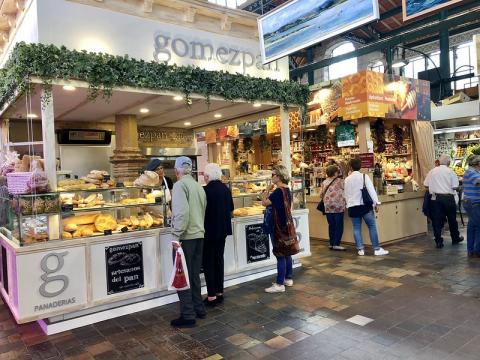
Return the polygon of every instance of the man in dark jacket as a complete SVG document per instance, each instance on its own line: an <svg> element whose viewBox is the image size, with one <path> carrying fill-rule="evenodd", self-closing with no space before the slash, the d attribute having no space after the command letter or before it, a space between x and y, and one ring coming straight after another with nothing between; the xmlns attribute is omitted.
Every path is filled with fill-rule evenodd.
<svg viewBox="0 0 480 360"><path fill-rule="evenodd" d="M208 296L204 301L207 306L213 306L223 301L224 267L224 252L226 237L232 234L231 214L234 209L232 196L230 190L221 181L222 172L219 166L213 162L205 166L204 177L207 184L204 188L206 193L207 203L205 215L205 236L203 254L203 265L205 278L207 286Z"/></svg>

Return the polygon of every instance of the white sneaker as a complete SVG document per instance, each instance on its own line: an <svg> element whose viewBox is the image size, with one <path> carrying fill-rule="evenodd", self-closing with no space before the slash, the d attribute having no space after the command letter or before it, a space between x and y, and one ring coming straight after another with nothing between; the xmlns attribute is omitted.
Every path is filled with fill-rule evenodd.
<svg viewBox="0 0 480 360"><path fill-rule="evenodd" d="M333 246L333 250L341 251L345 251L346 249L345 247L341 246Z"/></svg>
<svg viewBox="0 0 480 360"><path fill-rule="evenodd" d="M268 288L265 289L265 292L270 293L278 293L285 292L285 287L284 285L280 285L275 283L272 283L272 286Z"/></svg>
<svg viewBox="0 0 480 360"><path fill-rule="evenodd" d="M358 250L358 255L360 256L364 256L365 254L364 250L362 249L360 250Z"/></svg>
<svg viewBox="0 0 480 360"><path fill-rule="evenodd" d="M374 254L375 256L379 256L388 255L389 253L389 251L382 249L384 248L380 248L376 250L375 249Z"/></svg>
<svg viewBox="0 0 480 360"><path fill-rule="evenodd" d="M291 287L293 286L293 280L291 279L285 279L284 284L284 286Z"/></svg>

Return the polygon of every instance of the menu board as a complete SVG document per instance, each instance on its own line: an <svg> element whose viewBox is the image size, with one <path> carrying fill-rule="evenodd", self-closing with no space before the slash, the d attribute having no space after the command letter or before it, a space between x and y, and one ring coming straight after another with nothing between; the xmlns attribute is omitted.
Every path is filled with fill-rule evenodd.
<svg viewBox="0 0 480 360"><path fill-rule="evenodd" d="M131 243L106 247L105 251L107 286L107 293L108 295L145 287L144 286L144 274L143 261L142 242Z"/></svg>
<svg viewBox="0 0 480 360"><path fill-rule="evenodd" d="M264 233L263 224L255 224L251 225L246 225L245 228L246 241L247 259L247 263L251 263L265 260L270 258L270 246L269 239L268 235Z"/></svg>
<svg viewBox="0 0 480 360"><path fill-rule="evenodd" d="M406 78L390 74L386 74L365 70L335 81L330 88L325 88L313 93L310 105L311 113L315 119L319 118L319 123L327 123L339 116L346 120L353 120L368 117L379 117L383 118L431 120L430 105L430 85L428 81Z"/></svg>

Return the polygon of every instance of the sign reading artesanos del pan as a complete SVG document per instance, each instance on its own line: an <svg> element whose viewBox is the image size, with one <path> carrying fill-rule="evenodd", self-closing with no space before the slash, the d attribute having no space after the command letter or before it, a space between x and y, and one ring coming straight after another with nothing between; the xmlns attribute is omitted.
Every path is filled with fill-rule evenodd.
<svg viewBox="0 0 480 360"><path fill-rule="evenodd" d="M426 81L401 77L393 75L369 71L363 71L335 81L330 88L325 88L313 93L313 98L311 104L310 123L320 124L327 123L337 117L341 117L345 120L353 120L368 117L373 117L420 120L430 120L431 116L430 109L430 83Z"/></svg>

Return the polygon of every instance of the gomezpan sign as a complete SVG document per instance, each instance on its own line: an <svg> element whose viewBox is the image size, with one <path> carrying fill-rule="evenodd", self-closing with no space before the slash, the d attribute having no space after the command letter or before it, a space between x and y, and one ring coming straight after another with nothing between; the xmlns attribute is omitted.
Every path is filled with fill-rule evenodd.
<svg viewBox="0 0 480 360"><path fill-rule="evenodd" d="M188 59L196 65L203 68L215 69L216 66L220 71L227 67L233 69L242 74L248 74L250 70L255 70L274 72L281 72L277 60L264 66L262 63L261 55L244 49L240 49L230 45L215 45L208 41L191 40L181 37L157 33L154 38L154 58L156 62L177 63L174 58L179 58ZM211 66L204 66L207 64Z"/></svg>

